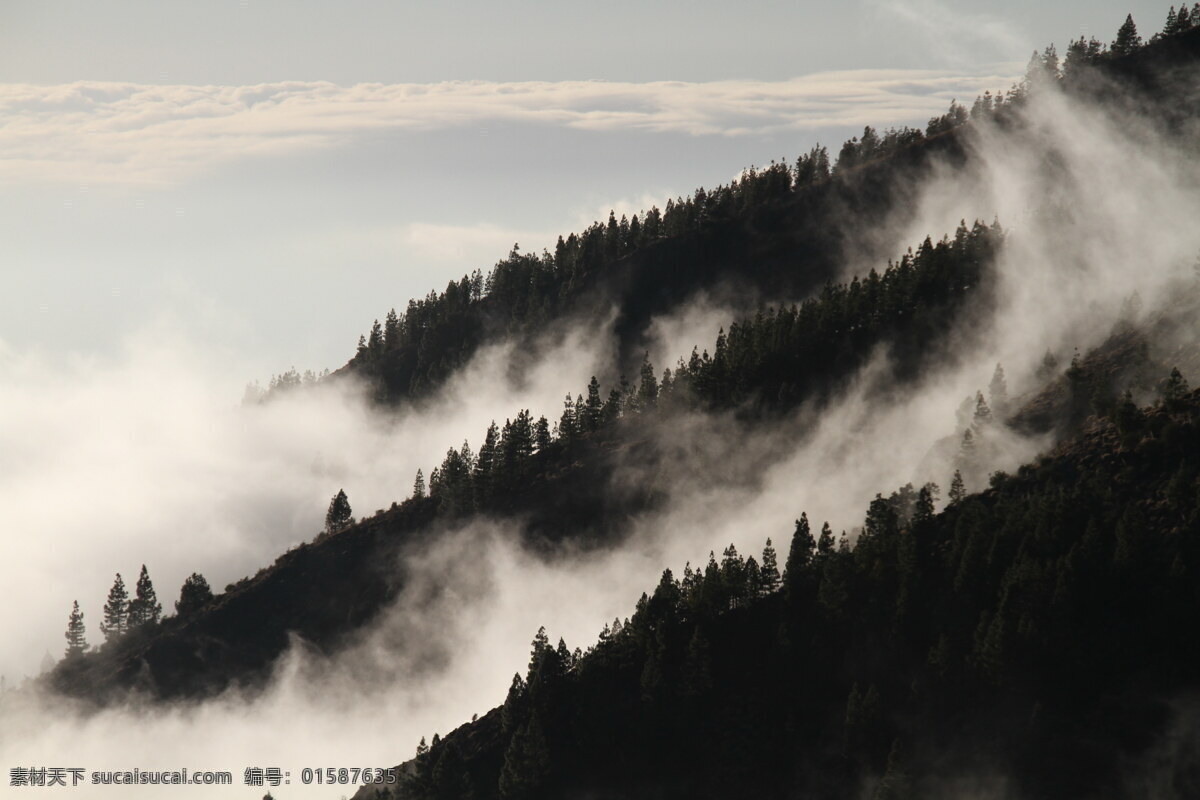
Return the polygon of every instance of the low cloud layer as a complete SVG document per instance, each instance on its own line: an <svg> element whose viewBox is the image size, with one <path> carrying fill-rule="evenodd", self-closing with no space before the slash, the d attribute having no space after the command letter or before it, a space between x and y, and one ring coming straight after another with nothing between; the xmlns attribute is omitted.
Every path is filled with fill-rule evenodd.
<svg viewBox="0 0 1200 800"><path fill-rule="evenodd" d="M344 487L357 516L369 515L410 494L417 468L427 472L466 437L477 448L488 424L528 407L536 414L557 415L565 388L582 388L607 352L606 331L578 330L558 338L516 385L511 378L512 346L505 344L484 348L427 407L390 415L373 410L351 382L288 394L263 406L238 407L242 388L235 354L217 351L159 328L130 337L118 358L74 358L65 364L0 345L0 408L5 419L20 422L0 429L0 501L6 508L5 536L0 537L0 583L23 602L0 613L0 671L12 686L37 670L44 655L61 656L64 625L72 600L79 599L92 643L100 643L101 606L117 571L130 585L145 562L166 610L171 610L185 576L201 571L217 590L265 565L288 548L319 532L330 497Z"/></svg>
<svg viewBox="0 0 1200 800"><path fill-rule="evenodd" d="M871 124L888 120L918 122L943 111L951 98L967 99L985 90L1010 86L1018 65L1006 64L970 73L919 69L824 72L784 81L725 80L702 83L667 81L643 83L594 81L514 82L463 81L429 84L359 84L347 87L324 82L283 82L250 86L201 86L82 82L52 86L0 84L0 109L7 121L0 134L6 158L0 165L0 176L10 180L151 184L177 179L233 159L292 153L344 143L347 138L394 130L432 130L473 126L485 131L489 122L529 123L589 130L733 136Z"/></svg>

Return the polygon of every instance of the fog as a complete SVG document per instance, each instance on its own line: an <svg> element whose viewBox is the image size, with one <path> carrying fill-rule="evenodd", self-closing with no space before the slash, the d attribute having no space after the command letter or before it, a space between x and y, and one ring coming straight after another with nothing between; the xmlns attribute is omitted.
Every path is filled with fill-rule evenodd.
<svg viewBox="0 0 1200 800"><path fill-rule="evenodd" d="M783 554L799 512L852 533L874 493L932 479L947 488L954 465L935 446L961 433L954 414L964 398L986 387L996 363L1005 365L1011 397L1034 387L1033 372L1048 347L1066 364L1075 348L1084 353L1107 337L1123 301L1136 289L1150 315L1190 273L1200 242L1195 156L1136 119L1114 118L1049 93L1030 99L1030 127L1015 133L980 125L972 140L973 166L965 175L935 172L915 196L893 252L954 231L960 219L998 217L1010 234L997 264L997 302L992 314L970 313L919 381L901 388L887 384L887 350L880 350L833 403L804 408L770 428L748 426L728 416L675 418L650 433L663 457L652 471L630 464L619 481L658 480L667 491L667 504L634 520L620 550L561 555L550 564L524 550L515 526L483 520L445 531L435 547L410 556L410 580L398 601L333 659L317 658L298 642L280 663L269 690L253 699L230 695L191 706L118 708L88 717L40 698L17 710L11 694L0 734L0 760L7 764L82 766L91 769L229 769L237 789L180 789L192 797L252 796L240 783L246 766L278 766L291 772L292 785L272 791L276 797L333 797L353 790L297 786L301 767L388 766L410 756L419 738L448 730L502 702L513 672L525 670L530 640L540 624L573 647L590 645L606 621L627 616L665 566L677 571L732 543L756 556L769 535ZM5 649L5 670L31 672L45 649L58 656L70 600L80 598L94 643L101 602L116 570L131 579L145 561L164 601L172 600L184 576L200 569L216 587L246 574L317 531L330 496L344 486L359 516L408 495L417 465L429 472L450 444L477 443L487 423L527 407L556 418L564 392L578 393L611 355L608 335L591 327L562 334L520 387L505 381L510 345L488 349L445 389L439 401L390 419L372 412L351 388L301 394L255 409L238 409L218 355L154 331L129 343L119 363L54 365L6 351L0 409L21 428L4 430L1 495L14 531L3 543L4 580L23 604L0 611L6 641L34 643ZM698 346L710 348L727 305L708 297L652 327L659 369ZM1019 438L992 428L989 470L1011 470L1053 443ZM108 796L154 795L148 789L111 791ZM77 796L106 796L90 787Z"/></svg>
<svg viewBox="0 0 1200 800"><path fill-rule="evenodd" d="M565 387L582 389L605 353L607 338L580 327L547 344L543 360L514 377L514 344L485 347L434 399L394 416L372 411L357 385L341 380L314 391L284 393L263 406L240 406L245 377L235 355L183 339L164 324L129 338L115 360L78 358L56 364L39 355L0 347L0 409L8 423L0 429L0 491L10 535L0 538L0 569L9 596L27 599L0 612L0 630L7 645L0 654L0 670L10 684L36 671L44 654L61 655L66 613L73 599L80 600L92 643L98 643L100 610L116 571L131 585L144 562L168 612L186 575L199 570L217 590L272 561L280 552L319 533L331 496L344 487L357 517L369 514L409 495L416 470L438 464L447 449L468 438L477 446L489 422L524 408L558 417Z"/></svg>

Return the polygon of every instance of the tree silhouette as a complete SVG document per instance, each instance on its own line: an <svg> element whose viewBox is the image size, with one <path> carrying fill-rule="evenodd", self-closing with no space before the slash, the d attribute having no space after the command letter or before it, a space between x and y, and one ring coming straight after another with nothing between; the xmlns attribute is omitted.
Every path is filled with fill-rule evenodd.
<svg viewBox="0 0 1200 800"><path fill-rule="evenodd" d="M325 521L325 532L331 534L339 532L353 523L352 510L344 490L340 489L330 502Z"/></svg>
<svg viewBox="0 0 1200 800"><path fill-rule="evenodd" d="M75 600L69 618L65 636L67 643L65 654L68 659L72 659L82 656L87 647L83 614L79 608L79 604Z"/></svg>
<svg viewBox="0 0 1200 800"><path fill-rule="evenodd" d="M1188 384L1177 367L1173 367L1169 376L1162 384L1162 396L1164 405L1170 409L1174 409L1178 407L1181 401L1189 391Z"/></svg>
<svg viewBox="0 0 1200 800"><path fill-rule="evenodd" d="M1008 393L1005 375L1002 365L997 363L993 376L988 386L991 406L995 413L1003 417L1006 413L1008 402Z"/></svg>
<svg viewBox="0 0 1200 800"><path fill-rule="evenodd" d="M147 624L156 623L161 616L162 606L157 600L155 591L145 565L143 563L136 587L136 594L129 604L128 611L129 629L133 630Z"/></svg>
<svg viewBox="0 0 1200 800"><path fill-rule="evenodd" d="M964 499L966 495L965 487L963 477L960 470L956 468L951 482L948 496L950 503L957 503Z"/></svg>
<svg viewBox="0 0 1200 800"><path fill-rule="evenodd" d="M1142 40L1130 13L1118 31L1116 38L1110 46L1110 52L1116 56L1125 56L1133 53L1142 46Z"/></svg>
<svg viewBox="0 0 1200 800"><path fill-rule="evenodd" d="M781 581L777 560L777 554L770 538L767 538L762 554L762 561L760 567L761 585L764 593L774 592L779 586Z"/></svg>
<svg viewBox="0 0 1200 800"><path fill-rule="evenodd" d="M213 594L207 580L200 573L194 573L185 580L181 588L180 597L175 604L176 614L181 617L187 617L199 610L213 600Z"/></svg>
<svg viewBox="0 0 1200 800"><path fill-rule="evenodd" d="M815 547L815 543L806 513L802 513L800 518L796 522L783 577L785 589L791 594L798 592L807 566L811 561Z"/></svg>
<svg viewBox="0 0 1200 800"><path fill-rule="evenodd" d="M120 573L117 573L103 609L103 619L100 625L100 630L107 640L114 640L124 635L129 630L129 610L130 602L129 595Z"/></svg>

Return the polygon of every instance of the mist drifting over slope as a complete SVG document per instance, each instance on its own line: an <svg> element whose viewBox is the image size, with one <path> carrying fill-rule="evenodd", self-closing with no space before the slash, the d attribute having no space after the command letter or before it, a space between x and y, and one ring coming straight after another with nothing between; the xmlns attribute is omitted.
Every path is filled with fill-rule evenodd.
<svg viewBox="0 0 1200 800"><path fill-rule="evenodd" d="M128 340L121 358L53 364L34 354L0 351L7 380L0 390L0 406L8 420L22 420L0 432L0 495L8 510L9 529L22 534L0 540L5 585L29 602L0 618L6 640L24 645L6 648L0 669L12 686L21 676L35 673L44 654L61 655L64 602L80 599L92 643L99 643L100 606L118 570L129 581L145 562L168 612L185 577L195 570L207 576L216 590L270 562L278 553L319 533L330 497L344 487L358 517L408 496L416 470L439 460L447 447L467 437L477 441L491 420L525 407L553 415L561 402L561 384L582 385L605 354L606 338L579 329L547 345L545 360L513 378L514 347L507 343L484 349L430 403L391 415L372 410L360 387L348 381L328 382L309 391L286 392L264 405L239 406L241 377L228 367L228 353L212 351L158 327Z"/></svg>
<svg viewBox="0 0 1200 800"><path fill-rule="evenodd" d="M630 463L621 480L660 482L667 505L636 520L620 552L563 554L551 565L523 550L511 525L477 521L447 532L433 549L409 556L410 581L397 603L332 660L314 656L297 642L266 692L250 699L233 694L195 705L112 709L89 716L64 708L7 710L0 743L4 761L120 768L240 769L255 765L292 769L293 783L280 797L333 797L328 788L294 785L301 766L386 766L410 754L418 738L449 729L501 702L511 674L524 669L528 640L540 624L573 647L589 645L605 621L626 616L665 566L676 570L732 543L755 554L769 535L783 551L794 519L804 509L815 523L828 519L836 531L855 527L873 494L932 479L946 487L954 466L930 452L939 440L956 434L955 410L1004 364L1013 396L1033 386L1033 372L1047 348L1066 361L1100 342L1135 289L1151 314L1189 276L1200 244L1200 179L1186 138L1168 137L1146 119L1100 110L1051 91L1032 95L1019 124L1007 129L976 125L967 172L936 174L913 194L919 211L894 251L955 229L961 219L998 217L1010 234L997 263L996 308L972 314L926 375L904 388L888 384L883 350L834 403L805 409L765 430L725 417L695 416L671 420L652 433L662 455L651 474ZM31 574L59 576L49 581L13 577L34 607L53 606L52 620L4 621L15 637L30 629L60 631L71 591L85 596L91 624L114 572L148 562L165 600L193 569L229 570L231 559L245 572L316 529L329 494L345 485L358 514L407 495L414 468L435 466L445 448L524 406L551 416L564 392L578 392L607 355L605 339L579 330L546 356L526 388L511 390L502 379L503 349L476 360L436 404L385 422L350 391L299 395L257 410L194 405L201 381L178 367L170 348L150 350L141 367L79 383L26 365L48 419L75 420L56 449L14 436L3 452L23 454L19 494L42 500L22 506L15 487L4 490L35 540L53 537L59 552L74 552L75 563L56 565L33 548L3 554L8 565L46 558ZM993 469L1011 469L1049 444L996 433ZM659 322L660 340L673 343L715 313L709 303ZM78 473L116 445L127 448L120 472L84 482ZM161 530L182 518L203 522L192 550ZM114 501L125 485L166 487L133 505ZM4 399L9 417L39 419L14 393ZM74 481L91 503L52 504ZM191 796L230 797L195 787ZM5 485L18 484L14 466Z"/></svg>

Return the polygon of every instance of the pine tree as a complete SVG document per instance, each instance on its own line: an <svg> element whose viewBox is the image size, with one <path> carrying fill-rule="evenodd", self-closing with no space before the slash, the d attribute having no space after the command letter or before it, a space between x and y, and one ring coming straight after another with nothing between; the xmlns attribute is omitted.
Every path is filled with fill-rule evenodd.
<svg viewBox="0 0 1200 800"><path fill-rule="evenodd" d="M471 800L477 796L468 770L456 740L447 738L444 747L439 748L438 756L430 775L430 784L431 796L440 800L444 797L448 800ZM387 798L375 795L373 800L387 800Z"/></svg>
<svg viewBox="0 0 1200 800"><path fill-rule="evenodd" d="M618 396L621 401L621 413L636 410L637 404L637 399L631 386L625 375L621 375L617 386Z"/></svg>
<svg viewBox="0 0 1200 800"><path fill-rule="evenodd" d="M752 555L746 558L744 568L746 595L752 598L764 595L766 591L762 581L762 575L761 570L756 559Z"/></svg>
<svg viewBox="0 0 1200 800"><path fill-rule="evenodd" d="M580 434L584 432L583 425L583 421L585 413L585 401L582 394L577 394L574 403L574 416L576 433Z"/></svg>
<svg viewBox="0 0 1200 800"><path fill-rule="evenodd" d="M143 563L136 587L136 596L130 601L128 611L129 629L134 630L146 624L157 623L160 618L162 610L161 604L157 600L156 595L146 567Z"/></svg>
<svg viewBox="0 0 1200 800"><path fill-rule="evenodd" d="M474 485L476 493L476 502L478 506L484 505L492 496L495 477L499 464L498 440L499 432L494 419L487 430L476 461L474 476Z"/></svg>
<svg viewBox="0 0 1200 800"><path fill-rule="evenodd" d="M781 579L778 568L776 551L773 546L772 540L768 538L762 553L762 562L760 568L761 582L764 593L768 594L773 592L779 587Z"/></svg>
<svg viewBox="0 0 1200 800"><path fill-rule="evenodd" d="M531 413L526 409L522 409L517 415L506 431L502 441L502 451L506 470L511 473L526 462L534 451L534 434Z"/></svg>
<svg viewBox="0 0 1200 800"><path fill-rule="evenodd" d="M334 496L330 503L325 520L325 531L330 534L337 533L353 523L352 510L344 490L339 489L338 493Z"/></svg>
<svg viewBox="0 0 1200 800"><path fill-rule="evenodd" d="M728 591L728 597L735 604L746 595L747 583L746 565L734 545L730 544L723 552L723 557L721 563L721 574L724 584Z"/></svg>
<svg viewBox="0 0 1200 800"><path fill-rule="evenodd" d="M100 630L106 640L114 640L124 635L128 631L129 596L121 575L117 573L103 610L103 620L100 625Z"/></svg>
<svg viewBox="0 0 1200 800"><path fill-rule="evenodd" d="M1053 352L1048 349L1045 353L1038 371L1038 377L1043 380L1049 379L1056 373L1058 365L1058 361Z"/></svg>
<svg viewBox="0 0 1200 800"><path fill-rule="evenodd" d="M801 518L797 520L791 543L783 577L785 590L791 593L796 593L799 589L803 573L811 561L815 544L810 528L806 513L802 513Z"/></svg>
<svg viewBox="0 0 1200 800"><path fill-rule="evenodd" d="M975 436L974 438L978 438L991 424L993 420L991 410L984 397L982 392L977 392L975 409L973 417L972 426Z"/></svg>
<svg viewBox="0 0 1200 800"><path fill-rule="evenodd" d="M560 438L565 442L569 442L574 440L579 432L579 421L576 416L576 405L570 393L567 393L564 400L563 411L558 426Z"/></svg>
<svg viewBox="0 0 1200 800"><path fill-rule="evenodd" d="M1162 34L1164 36L1170 36L1189 31L1200 22L1200 3L1195 4L1190 11L1186 3L1181 5L1177 13L1173 7L1169 13Z"/></svg>
<svg viewBox="0 0 1200 800"><path fill-rule="evenodd" d="M515 673L506 698L501 710L501 728L504 733L509 733L521 725L525 720L527 709L527 686L525 681L519 673Z"/></svg>
<svg viewBox="0 0 1200 800"><path fill-rule="evenodd" d="M1060 60L1055 46L1053 43L1046 47L1042 55L1042 61L1044 74L1052 80L1056 80L1061 77L1060 68Z"/></svg>
<svg viewBox="0 0 1200 800"><path fill-rule="evenodd" d="M976 469L978 458L976 437L970 428L964 432L961 442L957 462L956 473L964 470L970 473Z"/></svg>
<svg viewBox="0 0 1200 800"><path fill-rule="evenodd" d="M538 714L534 713L527 724L520 727L513 736L506 751L498 785L500 797L509 800L537 797L547 781L551 771L551 760L546 736Z"/></svg>
<svg viewBox="0 0 1200 800"><path fill-rule="evenodd" d="M823 557L828 556L835 552L836 547L834 538L828 522L826 520L823 524L817 543L817 554Z"/></svg>
<svg viewBox="0 0 1200 800"><path fill-rule="evenodd" d="M618 387L613 387L610 391L609 395L604 404L602 411L602 423L606 425L613 423L620 418L623 405L623 397Z"/></svg>
<svg viewBox="0 0 1200 800"><path fill-rule="evenodd" d="M1142 39L1138 34L1136 26L1130 13L1119 29L1115 40L1110 46L1110 52L1116 56L1123 56L1131 54L1142 46Z"/></svg>
<svg viewBox="0 0 1200 800"><path fill-rule="evenodd" d="M1169 376L1162 384L1162 395L1164 405L1169 409L1174 410L1189 392L1188 382L1184 378L1178 368L1174 366Z"/></svg>
<svg viewBox="0 0 1200 800"><path fill-rule="evenodd" d="M189 616L199 610L213 600L213 594L207 580L200 573L194 573L185 580L181 588L180 598L175 604L176 614L181 617Z"/></svg>
<svg viewBox="0 0 1200 800"><path fill-rule="evenodd" d="M536 452L542 452L549 448L552 442L550 432L549 424L547 419L543 414L538 420L534 427L534 443Z"/></svg>
<svg viewBox="0 0 1200 800"><path fill-rule="evenodd" d="M1093 37L1087 41L1082 36L1077 40L1072 42L1069 46L1063 69L1065 76L1072 77L1084 67L1097 63L1106 51L1103 44Z"/></svg>
<svg viewBox="0 0 1200 800"><path fill-rule="evenodd" d="M589 383L582 422L584 430L591 432L596 430L600 426L603 404L600 394L600 388L597 378L593 375Z"/></svg>
<svg viewBox="0 0 1200 800"><path fill-rule="evenodd" d="M565 673L572 668L572 655L562 636L560 638L555 651L557 660L561 671Z"/></svg>
<svg viewBox="0 0 1200 800"><path fill-rule="evenodd" d="M379 321L376 319L374 321L367 340L367 349L369 353L373 358L377 358L382 354L384 341L383 330Z"/></svg>
<svg viewBox="0 0 1200 800"><path fill-rule="evenodd" d="M815 174L817 180L822 180L828 178L831 173L830 162L827 148L819 145L815 149Z"/></svg>
<svg viewBox="0 0 1200 800"><path fill-rule="evenodd" d="M75 658L81 656L85 651L87 647L83 614L80 610L78 602L74 601L65 636L67 643L65 654L67 658Z"/></svg>
<svg viewBox="0 0 1200 800"><path fill-rule="evenodd" d="M952 479L949 491L949 501L952 503L960 502L966 495L963 478L960 470L956 469Z"/></svg>
<svg viewBox="0 0 1200 800"><path fill-rule="evenodd" d="M1007 385L1004 371L1002 365L997 363L993 376L988 386L992 409L1001 416L1005 415L1008 401Z"/></svg>
<svg viewBox="0 0 1200 800"><path fill-rule="evenodd" d="M650 361L648 353L645 353L640 370L640 380L637 395L637 406L642 409L652 408L656 405L659 389L653 366Z"/></svg>
<svg viewBox="0 0 1200 800"><path fill-rule="evenodd" d="M386 314L383 330L384 346L389 349L399 347L401 343L401 324L394 307Z"/></svg>
<svg viewBox="0 0 1200 800"><path fill-rule="evenodd" d="M415 477L412 495L413 498L422 498L426 496L426 485L424 476L422 471L419 467Z"/></svg>
<svg viewBox="0 0 1200 800"><path fill-rule="evenodd" d="M531 654L528 669L528 676L527 680L531 681L538 669L545 653L550 650L549 640L544 626L541 626L534 638L531 645Z"/></svg>
<svg viewBox="0 0 1200 800"><path fill-rule="evenodd" d="M927 482L919 491L912 518L913 524L923 524L932 519L935 513L935 505L940 488L936 483Z"/></svg>

